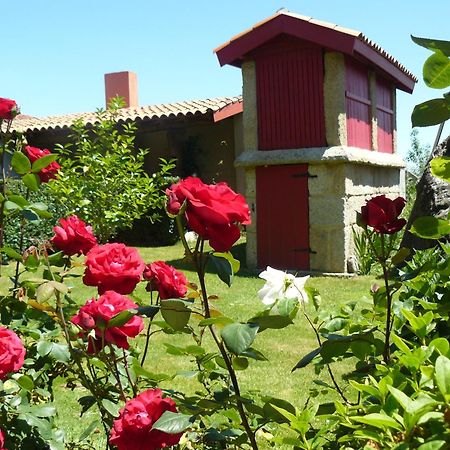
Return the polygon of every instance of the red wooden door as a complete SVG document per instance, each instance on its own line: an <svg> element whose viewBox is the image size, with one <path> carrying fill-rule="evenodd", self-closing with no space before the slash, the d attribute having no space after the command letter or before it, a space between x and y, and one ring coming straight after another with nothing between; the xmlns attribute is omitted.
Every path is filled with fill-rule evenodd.
<svg viewBox="0 0 450 450"><path fill-rule="evenodd" d="M258 266L263 269L268 265L275 268L282 269L309 270L309 218L308 195L308 165L303 163L298 165L289 165L261 167L256 167L257 219L257 244Z"/></svg>

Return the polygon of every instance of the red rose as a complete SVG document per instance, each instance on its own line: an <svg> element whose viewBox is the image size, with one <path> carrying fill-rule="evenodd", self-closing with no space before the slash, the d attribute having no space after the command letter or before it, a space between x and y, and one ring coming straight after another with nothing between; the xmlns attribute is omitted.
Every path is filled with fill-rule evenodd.
<svg viewBox="0 0 450 450"><path fill-rule="evenodd" d="M159 292L160 299L179 298L184 296L187 291L187 280L184 274L178 271L173 267L162 261L157 261L153 263L146 265L143 276L145 280L150 281L151 287Z"/></svg>
<svg viewBox="0 0 450 450"><path fill-rule="evenodd" d="M23 365L26 352L21 340L14 332L4 327L0 327L0 380L4 379L8 373L17 372Z"/></svg>
<svg viewBox="0 0 450 450"><path fill-rule="evenodd" d="M132 292L141 279L145 264L136 249L124 245L120 243L113 243L95 246L88 252L85 264L87 265L83 280L84 284L91 286L98 286L99 293L102 294L108 290L112 290L122 294L128 294Z"/></svg>
<svg viewBox="0 0 450 450"><path fill-rule="evenodd" d="M4 447L5 441L4 443L5 437L3 430L0 429L0 450L8 450Z"/></svg>
<svg viewBox="0 0 450 450"><path fill-rule="evenodd" d="M207 186L199 178L189 177L165 190L168 196L167 211L174 215L178 214L181 206L186 199L187 203L185 214L189 227L204 239L208 240L213 249L220 252L227 252L240 237L240 230L238 224L250 225L250 211L243 196L236 193L224 182Z"/></svg>
<svg viewBox="0 0 450 450"><path fill-rule="evenodd" d="M130 309L134 309L138 307L135 303L128 298L113 291L108 291L97 299L88 300L84 306L80 308L79 313L71 318L71 322L78 326L88 333L92 330L95 330L95 338L89 336L88 353L94 353L102 349L105 343L111 343L121 348L127 349L130 348L126 337L135 337L143 330L143 319L137 316L133 316L128 322L120 326L108 327L108 322L115 316L122 311Z"/></svg>
<svg viewBox="0 0 450 450"><path fill-rule="evenodd" d="M92 231L92 227L87 225L75 215L67 217L66 219L59 219L60 226L52 227L56 235L50 240L58 249L64 252L68 256L84 254L88 253L91 248L97 245L97 241Z"/></svg>
<svg viewBox="0 0 450 450"><path fill-rule="evenodd" d="M0 120L4 119L7 120L12 120L15 116L19 114L20 112L19 108L17 104L14 100L4 98L0 98Z"/></svg>
<svg viewBox="0 0 450 450"><path fill-rule="evenodd" d="M405 198L399 197L394 200L387 198L383 195L381 195L366 201L366 205L361 208L361 218L364 224L370 226L377 232L383 234L392 234L398 231L405 226L407 220L398 218L402 211L406 203Z"/></svg>
<svg viewBox="0 0 450 450"><path fill-rule="evenodd" d="M157 430L152 430L152 426L161 416L166 411L177 412L175 402L169 398L162 398L162 393L160 389L151 389L143 392L134 398L126 402L125 406L121 409L119 418L114 421L110 436L109 443L114 445L120 450L155 450L176 445L180 440L182 433L174 434L170 434Z"/></svg>
<svg viewBox="0 0 450 450"><path fill-rule="evenodd" d="M55 179L58 172L61 166L56 162L52 162L40 171L38 175L42 183L47 183L51 179ZM33 163L37 160L51 153L48 149L41 149L36 147L27 146L26 145L24 149L31 163Z"/></svg>

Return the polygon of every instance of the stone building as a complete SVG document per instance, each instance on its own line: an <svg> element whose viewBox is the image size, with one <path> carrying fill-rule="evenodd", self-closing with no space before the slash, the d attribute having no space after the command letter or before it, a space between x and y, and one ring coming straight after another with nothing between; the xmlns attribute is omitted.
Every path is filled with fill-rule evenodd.
<svg viewBox="0 0 450 450"><path fill-rule="evenodd" d="M404 162L396 153L396 88L411 93L417 80L399 62L359 32L288 12L282 11L237 36L215 50L221 65L229 64L241 68L243 80L243 152L236 158L235 165L245 169L246 196L254 213L252 225L247 229L247 264L252 267L271 266L299 270L344 273L352 270L353 250L352 229L356 220L356 214L367 198L379 194L397 196L404 193Z"/></svg>

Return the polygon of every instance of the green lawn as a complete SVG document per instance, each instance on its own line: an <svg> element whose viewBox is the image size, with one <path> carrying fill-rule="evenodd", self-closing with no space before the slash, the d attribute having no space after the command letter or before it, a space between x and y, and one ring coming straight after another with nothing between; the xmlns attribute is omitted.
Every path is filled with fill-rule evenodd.
<svg viewBox="0 0 450 450"><path fill-rule="evenodd" d="M316 347L315 338L304 317L300 315L294 324L282 330L268 330L258 335L254 345L268 358L268 362L251 362L250 368L238 374L243 390L256 390L271 395L287 399L300 407L306 401L309 388L316 377L312 369L307 368L291 373L291 369L304 354ZM264 283L256 274L244 269L235 278L231 289L222 283L213 272L207 274L208 295L217 294L220 298L214 302L214 306L226 315L242 321L250 318L263 307L256 293ZM340 278L314 277L307 284L320 290L323 308L327 308L345 301L357 300L366 295L373 279L369 277ZM189 335L180 335L170 336L159 333L152 337L150 352L147 358L147 369L159 373L173 373L180 369L187 370L194 368L190 360L168 355L163 344L167 342L176 345L189 345ZM57 390L56 402L60 409L60 423L68 432L69 437L76 439L95 417L94 408L80 419L76 398L82 394L82 389L71 391L61 383ZM196 274L182 261L183 252L181 244L170 247L148 248L140 248L139 251L146 262L164 260L183 270L190 281L197 282ZM81 304L96 294L96 288L83 286L80 279L73 279L72 297ZM162 387L184 390L196 390L196 381L178 377ZM142 285L135 293L144 305L149 295ZM106 448L100 431L95 443L96 448ZM239 244L236 250L240 260L243 252L243 244ZM345 368L341 366L336 368L338 374L342 374ZM144 336L138 338L138 345L143 346ZM310 304L307 308L312 312L313 308ZM327 379L324 371L323 378Z"/></svg>

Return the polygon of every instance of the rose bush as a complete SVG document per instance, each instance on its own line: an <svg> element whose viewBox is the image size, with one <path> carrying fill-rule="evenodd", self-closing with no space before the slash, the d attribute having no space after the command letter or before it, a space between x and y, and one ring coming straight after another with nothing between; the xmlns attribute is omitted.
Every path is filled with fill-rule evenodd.
<svg viewBox="0 0 450 450"><path fill-rule="evenodd" d="M92 227L87 225L75 215L67 217L66 219L60 219L60 226L53 227L55 234L55 236L51 238L51 242L60 250L68 256L86 254L98 243L92 231Z"/></svg>
<svg viewBox="0 0 450 450"><path fill-rule="evenodd" d="M113 291L107 291L96 300L92 299L88 300L85 305L81 307L77 315L71 317L71 322L82 329L82 335L86 334L88 337L88 353L95 353L103 349L105 344L113 344L120 348L129 349L128 337L136 337L143 329L143 321L141 317L133 316L126 322L119 326L109 326L110 320L119 313L126 310L135 309L139 306L126 297ZM94 331L95 337L89 332Z"/></svg>
<svg viewBox="0 0 450 450"><path fill-rule="evenodd" d="M165 411L177 412L175 403L171 398L162 398L162 391L159 389L150 389L129 400L121 410L119 418L115 420L111 432L109 443L115 445L118 450L155 450L176 445L180 440L182 433L170 434L151 428Z"/></svg>
<svg viewBox="0 0 450 450"><path fill-rule="evenodd" d="M240 231L239 224L246 225L251 224L249 208L243 196L236 193L224 182L208 185L202 182L199 178L189 177L173 185L165 191L168 197L167 210L171 215L175 216L182 212L182 206L186 202L185 216L189 227L204 239L209 241L210 247L219 252L227 252L240 237Z"/></svg>
<svg viewBox="0 0 450 450"><path fill-rule="evenodd" d="M185 295L187 291L187 280L184 274L162 261L156 261L156 262L146 265L143 275L145 280L149 281L149 289L158 291L161 300L162 299L179 298Z"/></svg>
<svg viewBox="0 0 450 450"><path fill-rule="evenodd" d="M365 206L362 207L361 212L361 219L364 224L373 228L377 233L386 234L392 234L397 232L406 225L406 219L398 219L406 203L405 198L399 197L394 200L390 199L381 194L380 196L374 197L367 201Z"/></svg>
<svg viewBox="0 0 450 450"><path fill-rule="evenodd" d="M20 112L19 108L16 102L13 100L5 98L0 98L0 120L12 120L15 116L19 114Z"/></svg>
<svg viewBox="0 0 450 450"><path fill-rule="evenodd" d="M57 174L60 168L60 166L57 162L53 161L45 167L41 169L38 173L38 175L42 183L47 183L52 179L56 179ZM24 149L31 163L33 163L38 160L52 153L47 149L42 149L35 147L29 146L25 146Z"/></svg>
<svg viewBox="0 0 450 450"><path fill-rule="evenodd" d="M17 335L17 334L5 327L0 327L0 380L3 380L9 373L18 371L23 365L26 352L23 344L21 340Z"/></svg>
<svg viewBox="0 0 450 450"><path fill-rule="evenodd" d="M109 290L113 290L121 294L130 294L134 289L141 279L145 266L145 264L136 249L124 245L120 243L110 243L112 244L99 245L93 248L88 252L85 264L86 268L83 281L87 286L97 286L100 294L102 294Z"/></svg>

